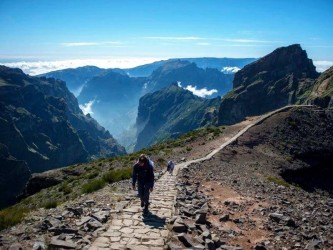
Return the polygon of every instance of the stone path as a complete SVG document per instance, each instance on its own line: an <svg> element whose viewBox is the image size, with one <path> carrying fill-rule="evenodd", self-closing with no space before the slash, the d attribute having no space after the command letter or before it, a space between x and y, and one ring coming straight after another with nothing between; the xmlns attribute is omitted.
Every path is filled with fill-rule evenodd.
<svg viewBox="0 0 333 250"><path fill-rule="evenodd" d="M95 250L98 249L136 249L143 250L148 249L157 250L164 249L169 235L169 231L167 228L167 223L174 213L174 208L177 192L175 183L178 170L176 167L173 176L168 173L164 173L160 179L156 181L154 189L150 197L150 213L143 215L143 210L140 206L140 199L138 198L133 199L128 206L117 213L113 213L108 230L100 235L95 241L89 249Z"/></svg>

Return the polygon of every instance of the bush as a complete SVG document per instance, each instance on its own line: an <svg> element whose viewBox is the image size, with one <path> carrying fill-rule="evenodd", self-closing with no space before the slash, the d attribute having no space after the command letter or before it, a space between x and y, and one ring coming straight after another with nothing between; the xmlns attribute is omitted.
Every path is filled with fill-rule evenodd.
<svg viewBox="0 0 333 250"><path fill-rule="evenodd" d="M284 180L283 179L271 176L267 177L267 180L271 182L275 183L282 186L289 187L291 186L289 183Z"/></svg>
<svg viewBox="0 0 333 250"><path fill-rule="evenodd" d="M103 175L103 177L102 177L105 182L111 183L116 182L121 180L130 179L132 176L132 167L127 167L125 168L115 169L108 172Z"/></svg>
<svg viewBox="0 0 333 250"><path fill-rule="evenodd" d="M92 179L98 176L98 172L92 172L94 173L89 173L85 175L85 178L88 179Z"/></svg>
<svg viewBox="0 0 333 250"><path fill-rule="evenodd" d="M46 201L43 205L44 208L48 209L52 208L56 208L58 204L58 202L54 200L48 200L50 201Z"/></svg>
<svg viewBox="0 0 333 250"><path fill-rule="evenodd" d="M29 212L29 209L25 208L15 207L10 207L0 211L0 231L6 228L13 226L18 223L22 221L22 220L25 216L25 214Z"/></svg>
<svg viewBox="0 0 333 250"><path fill-rule="evenodd" d="M82 193L90 193L98 190L104 187L105 185L105 181L102 179L96 179L83 185L81 189Z"/></svg>
<svg viewBox="0 0 333 250"><path fill-rule="evenodd" d="M64 193L65 195L71 193L72 191L71 187L67 186L69 185L65 183L66 184L64 184L59 187L59 191Z"/></svg>

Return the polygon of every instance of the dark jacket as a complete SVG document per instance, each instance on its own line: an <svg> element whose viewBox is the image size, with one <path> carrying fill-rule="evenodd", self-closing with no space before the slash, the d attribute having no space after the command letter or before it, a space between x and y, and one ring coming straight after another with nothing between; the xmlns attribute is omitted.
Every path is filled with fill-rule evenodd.
<svg viewBox="0 0 333 250"><path fill-rule="evenodd" d="M132 184L133 185L135 185L136 181L141 184L148 184L150 189L154 187L154 173L153 166L150 165L152 164L147 163L141 167L137 162L133 167Z"/></svg>

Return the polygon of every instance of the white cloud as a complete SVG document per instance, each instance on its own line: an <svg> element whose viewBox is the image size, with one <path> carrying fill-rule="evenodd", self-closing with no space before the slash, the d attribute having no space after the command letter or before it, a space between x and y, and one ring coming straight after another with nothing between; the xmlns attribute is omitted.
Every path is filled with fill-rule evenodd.
<svg viewBox="0 0 333 250"><path fill-rule="evenodd" d="M82 105L80 104L79 106L83 113L86 115L89 113L91 115L93 115L94 114L92 110L92 107L95 101L96 100L93 100L89 101L89 102Z"/></svg>
<svg viewBox="0 0 333 250"><path fill-rule="evenodd" d="M179 81L177 81L178 87L182 87L181 82Z"/></svg>
<svg viewBox="0 0 333 250"><path fill-rule="evenodd" d="M333 61L313 61L314 65L316 66L316 70L319 72L322 72L333 66Z"/></svg>
<svg viewBox="0 0 333 250"><path fill-rule="evenodd" d="M239 71L241 69L237 67L223 67L221 71L222 72L226 74L233 74Z"/></svg>
<svg viewBox="0 0 333 250"><path fill-rule="evenodd" d="M130 58L126 58L118 57L120 58L100 59L78 59L70 60L48 61L25 61L0 63L2 65L9 67L22 69L26 74L35 75L46 73L52 71L64 69L69 68L75 68L89 65L92 66L96 66L102 68L130 68L141 65L151 63L157 61L167 59L165 58L154 58L146 57Z"/></svg>
<svg viewBox="0 0 333 250"><path fill-rule="evenodd" d="M227 42L247 43L279 43L279 41L270 41L264 40L248 39L219 39Z"/></svg>
<svg viewBox="0 0 333 250"><path fill-rule="evenodd" d="M203 43L198 43L195 45L204 46L210 46L211 44L212 43L207 43L201 42Z"/></svg>
<svg viewBox="0 0 333 250"><path fill-rule="evenodd" d="M151 37L144 37L144 39L161 40L204 40L208 38L196 37L190 37L192 36L186 37L169 37L157 36L153 36Z"/></svg>
<svg viewBox="0 0 333 250"><path fill-rule="evenodd" d="M123 43L116 41L109 41L107 42L77 42L65 43L61 43L62 46L70 47L83 46L92 46L109 45L119 45Z"/></svg>
<svg viewBox="0 0 333 250"><path fill-rule="evenodd" d="M216 89L208 90L207 88L197 89L197 86L188 85L185 87L183 87L180 81L177 81L178 87L191 91L193 94L204 98L218 92Z"/></svg>
<svg viewBox="0 0 333 250"><path fill-rule="evenodd" d="M189 85L183 89L186 89L192 92L193 94L203 98L207 96L209 96L213 94L219 92L215 89L209 90L207 88L197 89L197 87L196 86ZM178 81L178 86L182 87L181 86L180 83Z"/></svg>

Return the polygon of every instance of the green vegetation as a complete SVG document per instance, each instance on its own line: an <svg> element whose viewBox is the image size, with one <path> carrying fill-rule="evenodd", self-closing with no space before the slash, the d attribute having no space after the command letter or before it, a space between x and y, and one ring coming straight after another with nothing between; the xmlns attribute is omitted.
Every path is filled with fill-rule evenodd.
<svg viewBox="0 0 333 250"><path fill-rule="evenodd" d="M72 192L72 188L70 187L69 187L68 183L66 183L62 184L59 188L59 191L64 193L66 195L71 193Z"/></svg>
<svg viewBox="0 0 333 250"><path fill-rule="evenodd" d="M52 208L56 208L58 204L58 202L54 200L50 200L46 201L43 205L44 208L48 209Z"/></svg>
<svg viewBox="0 0 333 250"><path fill-rule="evenodd" d="M8 227L9 227L13 226L21 221L29 211L30 210L24 207L23 208L19 206L13 206L8 208L7 208L0 211L0 230L2 230Z"/></svg>
<svg viewBox="0 0 333 250"><path fill-rule="evenodd" d="M296 121L289 121L288 124L292 127L297 127L297 125Z"/></svg>
<svg viewBox="0 0 333 250"><path fill-rule="evenodd" d="M112 170L104 174L103 177L102 177L105 182L112 183L123 180L128 179L132 177L132 168L130 167L126 167L128 168L124 168Z"/></svg>
<svg viewBox="0 0 333 250"><path fill-rule="evenodd" d="M274 183L282 186L289 187L292 185L290 184L284 180L280 178L272 176L268 176L270 177L267 177L267 180Z"/></svg>
<svg viewBox="0 0 333 250"><path fill-rule="evenodd" d="M0 211L0 230L14 225L20 222L29 212L42 207L48 209L57 207L60 204L67 201L71 201L83 194L94 192L102 188L108 183L112 183L131 178L133 164L138 159L140 154L145 154L151 156L155 162L155 169L164 169L169 158L173 156L173 152L180 149L186 152L192 150L192 146L187 144L190 142L195 142L196 139L203 138L207 141L223 133L225 127L208 127L195 130L180 136L176 139L163 142L141 150L137 152L122 156L98 160L87 163L75 164L64 169L71 170L76 169L76 171L69 171L62 183L55 186L44 189L37 193L21 201L17 204L13 206ZM80 174L71 175L71 172L80 173Z"/></svg>
<svg viewBox="0 0 333 250"><path fill-rule="evenodd" d="M89 173L85 175L86 179L92 179L98 176L98 172L91 172L93 173Z"/></svg>
<svg viewBox="0 0 333 250"><path fill-rule="evenodd" d="M90 193L98 190L104 187L105 185L105 181L102 179L96 179L84 184L81 189L82 193Z"/></svg>

